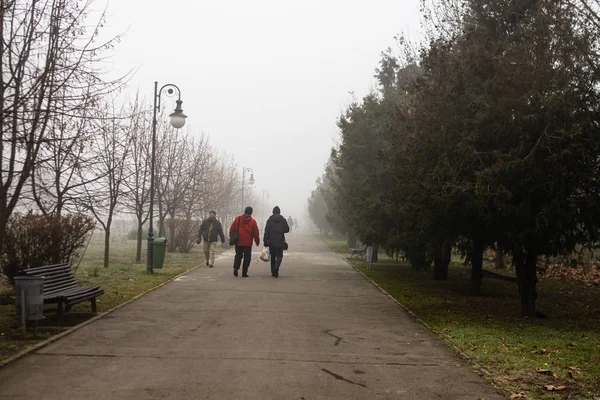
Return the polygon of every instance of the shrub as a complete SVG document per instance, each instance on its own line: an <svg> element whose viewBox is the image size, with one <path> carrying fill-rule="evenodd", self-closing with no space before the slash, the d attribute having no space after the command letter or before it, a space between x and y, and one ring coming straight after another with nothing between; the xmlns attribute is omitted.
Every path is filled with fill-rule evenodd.
<svg viewBox="0 0 600 400"><path fill-rule="evenodd" d="M60 216L45 216L30 212L26 214L17 213L11 216L8 222L4 248L0 259L0 263L3 272L11 281L18 271L22 269L56 263L71 263L79 257L87 237L95 227L95 223L91 217L80 214L72 214Z"/></svg>
<svg viewBox="0 0 600 400"><path fill-rule="evenodd" d="M169 219L166 221L168 234L167 237L167 250L170 252L175 252L186 253L190 252L197 239L197 234L200 227L200 222L189 219Z"/></svg>

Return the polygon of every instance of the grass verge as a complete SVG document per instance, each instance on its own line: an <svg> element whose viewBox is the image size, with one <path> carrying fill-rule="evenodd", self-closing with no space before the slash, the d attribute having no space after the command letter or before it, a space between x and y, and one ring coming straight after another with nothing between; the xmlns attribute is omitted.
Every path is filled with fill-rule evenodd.
<svg viewBox="0 0 600 400"><path fill-rule="evenodd" d="M93 239L75 275L77 281L83 285L100 285L106 293L97 299L98 312L105 312L197 266L203 258L198 245L189 254L167 253L164 269L155 269L152 275L146 273L145 264L135 264L135 241L116 238L111 244L110 268L103 268L103 237L98 234ZM38 322L37 335L32 330L23 336L19 321L15 316L14 289L0 290L0 361L17 353L92 317L90 303L86 302L76 305L66 317L64 322L61 326L53 313L48 313L43 320Z"/></svg>
<svg viewBox="0 0 600 400"><path fill-rule="evenodd" d="M451 263L448 281L433 281L430 272L414 271L405 263L382 257L372 270L367 270L365 261L353 259L349 261L427 324L442 339L458 350L473 363L481 365L487 379L510 397L533 399L579 399L600 400L600 288L551 279L541 279L538 285L538 308L547 315L548 319L526 319L519 316L518 292L514 283L484 278L481 297L469 296L469 270L460 263ZM347 257L346 242L325 241L330 248Z"/></svg>

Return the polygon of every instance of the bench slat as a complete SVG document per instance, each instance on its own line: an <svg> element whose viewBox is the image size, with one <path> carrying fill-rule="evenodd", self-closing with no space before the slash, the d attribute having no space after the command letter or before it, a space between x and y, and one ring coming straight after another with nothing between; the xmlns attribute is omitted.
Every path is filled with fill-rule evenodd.
<svg viewBox="0 0 600 400"><path fill-rule="evenodd" d="M73 296L69 297L66 301L67 304L75 304L79 302L97 297L105 293L102 289L100 289L92 292L83 293L77 296Z"/></svg>
<svg viewBox="0 0 600 400"><path fill-rule="evenodd" d="M28 275L41 275L46 273L50 273L63 270L70 270L70 266L67 264L56 264L56 265L40 267L35 267L26 269L22 271L23 274Z"/></svg>
<svg viewBox="0 0 600 400"><path fill-rule="evenodd" d="M81 293L84 293L95 289L97 287L79 287L75 287L69 288L62 291L56 292L52 294L52 297L61 297L66 299L72 296L75 296Z"/></svg>
<svg viewBox="0 0 600 400"><path fill-rule="evenodd" d="M67 283L63 285L54 287L50 289L47 290L45 286L44 288L44 296L49 296L54 294L57 293L63 292L78 285L74 282L70 283Z"/></svg>

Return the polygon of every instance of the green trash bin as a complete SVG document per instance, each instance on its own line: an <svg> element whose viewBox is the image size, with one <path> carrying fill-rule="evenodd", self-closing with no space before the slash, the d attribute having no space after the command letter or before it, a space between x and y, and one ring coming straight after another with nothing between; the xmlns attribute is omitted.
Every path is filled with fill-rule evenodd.
<svg viewBox="0 0 600 400"><path fill-rule="evenodd" d="M153 240L153 269L159 269L163 268L165 258L166 250L166 245L167 241L165 237L160 237Z"/></svg>

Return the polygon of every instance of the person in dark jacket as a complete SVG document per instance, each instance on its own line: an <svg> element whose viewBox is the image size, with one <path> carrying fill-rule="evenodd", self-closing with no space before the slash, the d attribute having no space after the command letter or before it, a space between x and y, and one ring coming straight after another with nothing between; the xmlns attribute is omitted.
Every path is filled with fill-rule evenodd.
<svg viewBox="0 0 600 400"><path fill-rule="evenodd" d="M233 274L237 277L239 268L243 261L242 277L248 277L248 270L251 260L252 243L254 242L257 246L260 244L260 235L256 221L252 218L253 208L251 207L246 207L244 215L236 217L231 226L229 232L230 238L237 229L239 235L239 239L235 245L236 254L234 260L233 268L234 270Z"/></svg>
<svg viewBox="0 0 600 400"><path fill-rule="evenodd" d="M225 240L224 233L220 221L216 219L216 211L209 211L209 217L202 222L199 230L197 244L204 240L204 252L206 260L206 265L213 269L215 259L216 247L219 237L223 244Z"/></svg>
<svg viewBox="0 0 600 400"><path fill-rule="evenodd" d="M282 262L285 239L285 233L289 233L290 229L287 221L281 214L280 208L277 205L273 210L273 215L268 220L265 227L264 240L264 244L269 248L271 259L271 270L272 276L277 278L279 275L279 269Z"/></svg>

